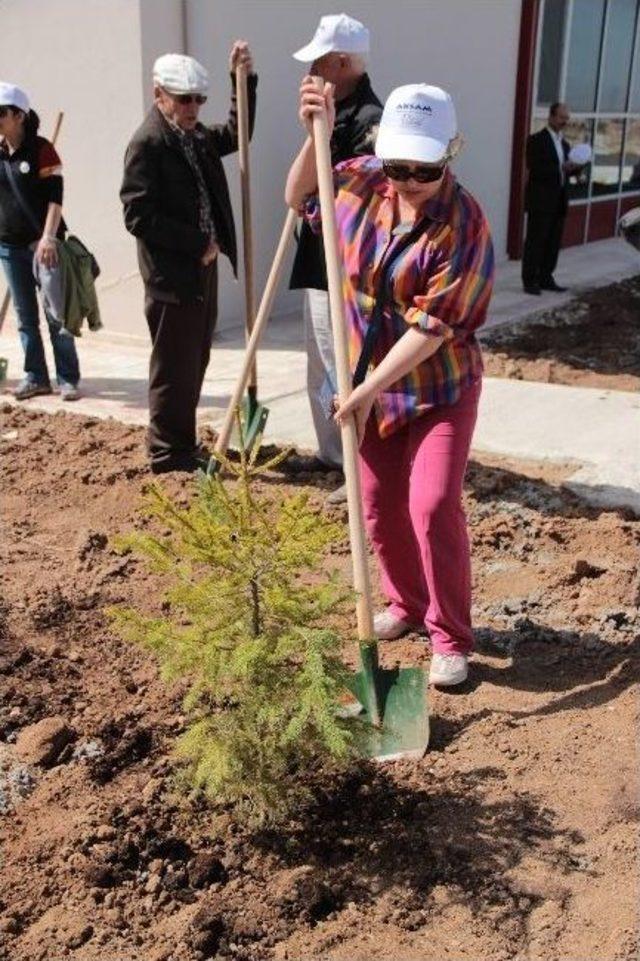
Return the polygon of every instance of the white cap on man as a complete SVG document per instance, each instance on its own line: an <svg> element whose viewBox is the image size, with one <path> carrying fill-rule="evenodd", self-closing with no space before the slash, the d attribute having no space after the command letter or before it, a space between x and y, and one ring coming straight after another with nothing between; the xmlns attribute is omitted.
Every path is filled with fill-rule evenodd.
<svg viewBox="0 0 640 961"><path fill-rule="evenodd" d="M209 86L209 78L207 70L194 58L186 55L168 53L157 58L153 67L153 80L155 84L171 94L206 94Z"/></svg>
<svg viewBox="0 0 640 961"><path fill-rule="evenodd" d="M376 156L384 160L407 160L424 163L437 163L446 159L451 142L458 136L457 118L452 98L447 92L438 87L422 84L413 84L396 88L390 94L385 104L378 131L375 148Z"/></svg>
<svg viewBox="0 0 640 961"><path fill-rule="evenodd" d="M28 97L24 90L13 84L5 82L0 82L0 106L11 106L28 113L30 109L30 105Z"/></svg>
<svg viewBox="0 0 640 961"><path fill-rule="evenodd" d="M311 41L292 55L295 59L302 62L309 63L319 59L329 53L334 52L367 55L370 49L369 30L360 22L343 13L327 15L321 17L319 24Z"/></svg>

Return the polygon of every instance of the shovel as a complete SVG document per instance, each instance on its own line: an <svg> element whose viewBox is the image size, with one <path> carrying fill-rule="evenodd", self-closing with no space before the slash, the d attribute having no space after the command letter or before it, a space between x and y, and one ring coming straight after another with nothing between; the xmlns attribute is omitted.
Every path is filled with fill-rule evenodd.
<svg viewBox="0 0 640 961"><path fill-rule="evenodd" d="M255 297L253 273L253 250L249 158L249 120L246 65L239 65L236 69L236 81L239 136L239 157L242 203L243 245L243 255L245 294L245 325L247 344L250 340L255 321ZM247 383L247 395L242 408L241 418L242 426L240 444L248 451L252 449L258 437L263 433L269 410L258 402L257 391L257 367L254 354Z"/></svg>
<svg viewBox="0 0 640 961"><path fill-rule="evenodd" d="M354 675L351 689L358 702L348 707L344 713L368 722L357 727L356 744L363 755L382 760L392 760L404 757L421 758L426 751L429 739L428 678L423 668L404 668L382 669L379 664L377 643L374 638L371 590L364 527L355 418L351 417L341 426L354 585L357 596L357 623L361 669ZM335 210L333 178L326 112L313 117L313 134L318 178L324 248L326 259L339 400L344 403L351 391L351 377L348 358L348 342L342 294L342 277ZM324 80L314 77L319 93L324 90Z"/></svg>
<svg viewBox="0 0 640 961"><path fill-rule="evenodd" d="M210 459L207 474L216 473L220 462L215 458L215 454L226 454L242 396L246 388L252 371L255 371L255 358L260 337L269 318L288 249L297 221L297 213L289 209L281 234L279 242L252 331L247 344L243 366L233 391L222 426L218 434L214 448L214 456ZM258 440L265 422L253 436L254 443ZM246 437L243 437L244 446L250 450ZM262 408L265 412L266 421L266 408Z"/></svg>

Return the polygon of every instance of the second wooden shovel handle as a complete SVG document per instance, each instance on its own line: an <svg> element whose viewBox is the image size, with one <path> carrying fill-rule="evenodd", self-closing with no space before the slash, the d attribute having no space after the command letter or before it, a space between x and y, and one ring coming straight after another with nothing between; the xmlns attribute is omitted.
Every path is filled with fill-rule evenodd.
<svg viewBox="0 0 640 961"><path fill-rule="evenodd" d="M260 337L269 318L288 249L297 221L297 213L293 210L289 210L284 225L253 328L247 346L243 366L233 391L227 410L224 421L217 438L214 450L221 453L226 453L234 424L235 416L248 382L251 370L253 366Z"/></svg>
<svg viewBox="0 0 640 961"><path fill-rule="evenodd" d="M249 114L247 84L247 71L245 65L239 65L236 69L236 85L238 116L238 140L242 209L243 259L245 294L246 338L248 343L253 329L255 318L255 301L251 196L249 153ZM254 358L249 377L248 386L254 389L257 385L257 370Z"/></svg>

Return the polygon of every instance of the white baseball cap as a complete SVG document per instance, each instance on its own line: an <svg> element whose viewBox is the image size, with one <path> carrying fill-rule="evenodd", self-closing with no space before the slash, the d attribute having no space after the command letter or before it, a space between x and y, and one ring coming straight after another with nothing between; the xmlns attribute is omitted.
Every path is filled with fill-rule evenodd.
<svg viewBox="0 0 640 961"><path fill-rule="evenodd" d="M385 104L378 131L375 148L376 156L384 160L408 160L426 163L436 163L445 159L451 142L458 134L457 120L452 97L441 88L424 84L413 84L396 88L390 94Z"/></svg>
<svg viewBox="0 0 640 961"><path fill-rule="evenodd" d="M310 63L331 52L367 54L370 48L369 41L369 30L360 22L343 13L322 16L311 42L292 55L296 60Z"/></svg>
<svg viewBox="0 0 640 961"><path fill-rule="evenodd" d="M13 106L27 113L30 111L30 104L27 94L20 88L13 84L4 82L0 82L0 106Z"/></svg>
<svg viewBox="0 0 640 961"><path fill-rule="evenodd" d="M153 68L153 82L169 93L176 94L205 94L209 86L209 78L207 70L194 58L186 55L169 53L156 58Z"/></svg>

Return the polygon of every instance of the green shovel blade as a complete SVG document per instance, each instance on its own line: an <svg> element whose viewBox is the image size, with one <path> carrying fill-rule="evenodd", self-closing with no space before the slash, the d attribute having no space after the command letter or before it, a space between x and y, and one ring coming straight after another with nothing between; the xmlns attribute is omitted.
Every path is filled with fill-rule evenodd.
<svg viewBox="0 0 640 961"><path fill-rule="evenodd" d="M357 727L356 742L358 750L365 756L381 760L392 760L404 757L419 758L425 754L429 739L428 678L423 668L402 668L384 669L377 667L375 671L375 684L381 719L381 724L366 723ZM358 718L366 722L372 720L371 697L371 675L363 670L353 676L351 690L361 706Z"/></svg>
<svg viewBox="0 0 640 961"><path fill-rule="evenodd" d="M241 410L242 432L242 442L245 451L251 451L256 443L259 443L264 432L269 412L268 408L259 403L255 397L250 394L244 399ZM239 446L241 442L240 438L236 438Z"/></svg>

